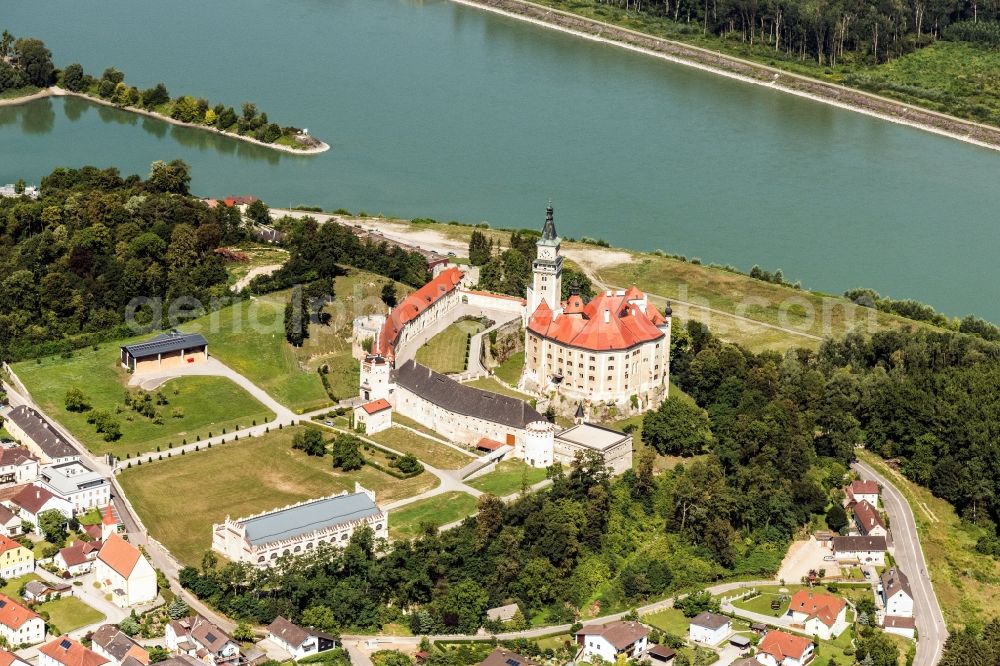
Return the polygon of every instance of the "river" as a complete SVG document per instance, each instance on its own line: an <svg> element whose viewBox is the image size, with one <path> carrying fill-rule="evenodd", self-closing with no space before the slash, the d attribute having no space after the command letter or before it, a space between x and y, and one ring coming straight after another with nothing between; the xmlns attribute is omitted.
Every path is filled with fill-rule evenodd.
<svg viewBox="0 0 1000 666"><path fill-rule="evenodd" d="M235 106L250 99L280 124L297 124L331 144L331 151L313 157L293 156L71 99L50 99L0 110L0 184L22 177L33 183L56 166L113 165L125 173L146 173L152 160L181 158L192 166L192 190L201 195L255 194L276 207L304 204L405 217L423 216L515 227L540 227L546 200L553 200L562 235L600 237L627 248L658 249L748 269L754 262L814 288L834 292L865 285L892 297L922 300L953 316L974 313L1000 322L1000 301L992 267L999 244L1000 153L441 0L170 0L104 0L98 5L77 0L47 0L43 12L34 0L5 0L0 27L45 40L59 65L79 61L93 75L115 65L139 88L163 81L173 95L186 93Z"/></svg>

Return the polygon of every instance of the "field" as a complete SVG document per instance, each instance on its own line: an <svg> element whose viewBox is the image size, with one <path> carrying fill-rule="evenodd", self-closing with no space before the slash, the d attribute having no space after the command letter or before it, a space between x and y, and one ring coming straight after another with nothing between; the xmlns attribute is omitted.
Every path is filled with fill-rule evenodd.
<svg viewBox="0 0 1000 666"><path fill-rule="evenodd" d="M247 428L255 419L259 424L274 417L267 409L229 379L218 377L186 377L174 379L163 385L161 391L169 404L158 407L163 421L162 426L124 407L123 398L129 376L119 365L119 342L98 345L96 352L91 347L75 351L69 359L56 356L18 364L13 368L43 410L63 424L94 453L112 452L119 456L154 450L158 446L179 445L184 438L194 442L196 436L206 437L209 431L218 434L223 428L234 430L238 424ZM94 410L116 411L116 405L124 409L118 417L123 436L116 442L105 442L92 425L87 423L87 413L70 412L65 409L66 390L76 387L82 390ZM180 418L173 417L174 410L179 410Z"/></svg>
<svg viewBox="0 0 1000 666"><path fill-rule="evenodd" d="M427 472L411 479L400 480L367 466L356 472L346 473L333 470L329 457L310 457L289 447L296 428L286 428L255 439L241 440L196 453L126 469L119 478L124 490L152 535L159 540L183 563L196 564L211 542L211 524L220 522L228 515L235 518L313 498L354 490L355 481L376 492L376 499L381 504L417 494L436 486L437 480Z"/></svg>
<svg viewBox="0 0 1000 666"><path fill-rule="evenodd" d="M517 398L533 405L536 401L533 397L515 390L491 377L483 377L469 382L465 382L464 385L490 392Z"/></svg>
<svg viewBox="0 0 1000 666"><path fill-rule="evenodd" d="M975 544L987 531L961 522L952 505L934 495L928 490L908 480L876 456L860 450L858 456L862 461L872 466L892 482L908 500L914 515L921 544L935 591L949 629L955 631L967 625L987 622L1000 614L1000 597L995 593L1000 581L1000 563L995 559L975 553Z"/></svg>
<svg viewBox="0 0 1000 666"><path fill-rule="evenodd" d="M450 470L459 469L474 461L475 457L464 454L444 444L431 440L399 427L393 427L387 430L366 437L398 452L412 454L422 461L436 468Z"/></svg>
<svg viewBox="0 0 1000 666"><path fill-rule="evenodd" d="M642 616L642 621L665 632L679 637L686 638L689 631L689 618L686 618L680 610L672 608L668 608L652 614Z"/></svg>
<svg viewBox="0 0 1000 666"><path fill-rule="evenodd" d="M489 492L501 497L516 493L520 491L524 482L530 486L546 478L546 470L531 467L520 460L504 460L499 463L496 470L490 473L472 480L468 485L484 492Z"/></svg>
<svg viewBox="0 0 1000 666"><path fill-rule="evenodd" d="M398 413L394 412L392 416L393 423L411 428L427 435L441 439L447 439L442 435L410 418Z"/></svg>
<svg viewBox="0 0 1000 666"><path fill-rule="evenodd" d="M481 322L474 320L462 320L452 324L429 340L417 350L415 357L417 362L443 374L461 373L467 369L465 359L468 348L468 337L481 332L485 328Z"/></svg>
<svg viewBox="0 0 1000 666"><path fill-rule="evenodd" d="M390 512L389 523L390 536L394 539L412 539L420 533L422 525L429 523L438 527L461 519L475 512L477 505L477 500L467 493L452 491L415 502Z"/></svg>
<svg viewBox="0 0 1000 666"><path fill-rule="evenodd" d="M226 269L229 276L229 285L233 285L246 276L251 270L259 267L283 264L290 257L287 250L272 245L262 244L252 244L232 248L247 255L250 260L246 262L230 261L226 262Z"/></svg>

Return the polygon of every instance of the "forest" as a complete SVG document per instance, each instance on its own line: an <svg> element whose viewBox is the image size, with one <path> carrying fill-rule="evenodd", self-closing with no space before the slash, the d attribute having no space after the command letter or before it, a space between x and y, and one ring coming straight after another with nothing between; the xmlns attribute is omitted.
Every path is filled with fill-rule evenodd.
<svg viewBox="0 0 1000 666"><path fill-rule="evenodd" d="M511 232L508 248L504 248L479 231L473 231L469 245L469 257L471 265L480 267L479 288L485 290L508 295L523 297L532 279L532 263L536 257L536 243L540 233L523 230ZM595 294L591 280L582 272L569 267L564 267L562 279L562 298L566 299L574 289L587 301Z"/></svg>

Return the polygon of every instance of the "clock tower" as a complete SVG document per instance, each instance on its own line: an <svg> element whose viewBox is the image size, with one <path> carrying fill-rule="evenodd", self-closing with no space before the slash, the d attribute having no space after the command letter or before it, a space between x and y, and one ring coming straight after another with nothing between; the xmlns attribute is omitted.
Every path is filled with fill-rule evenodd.
<svg viewBox="0 0 1000 666"><path fill-rule="evenodd" d="M561 239L557 236L554 221L553 209L550 203L546 210L546 218L541 237L536 243L537 249L536 259L533 263L533 283L527 294L528 306L528 314L533 313L540 303L544 301L555 314L561 310L561 286L563 259L560 253Z"/></svg>

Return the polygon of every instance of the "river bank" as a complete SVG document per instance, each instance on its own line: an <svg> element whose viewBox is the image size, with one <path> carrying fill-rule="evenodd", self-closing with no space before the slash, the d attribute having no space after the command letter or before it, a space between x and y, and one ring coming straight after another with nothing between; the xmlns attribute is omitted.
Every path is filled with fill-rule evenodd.
<svg viewBox="0 0 1000 666"><path fill-rule="evenodd" d="M1000 128L969 121L858 90L791 73L787 71L683 43L631 30L523 0L452 0L457 3L481 9L595 41L610 44L748 83L759 85L903 125L912 127L994 150L1000 150Z"/></svg>
<svg viewBox="0 0 1000 666"><path fill-rule="evenodd" d="M0 100L0 106L14 106L26 104L37 100L49 97L75 97L97 104L148 117L174 125L208 132L268 148L296 155L313 155L323 153L331 148L328 144L317 139L318 145L300 149L281 144L264 142L249 136L224 131L212 126L181 121L159 113L138 107L130 106L121 106L105 99L78 92L70 91L58 86L53 86L25 96Z"/></svg>

